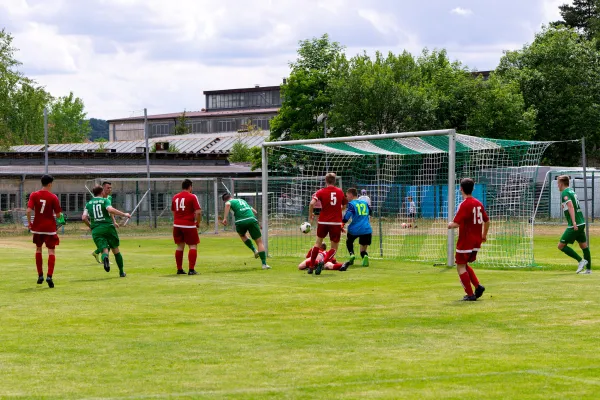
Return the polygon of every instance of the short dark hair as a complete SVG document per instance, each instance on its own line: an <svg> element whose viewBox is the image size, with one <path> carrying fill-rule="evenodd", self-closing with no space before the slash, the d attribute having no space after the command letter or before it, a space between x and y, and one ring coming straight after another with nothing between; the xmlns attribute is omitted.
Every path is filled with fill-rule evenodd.
<svg viewBox="0 0 600 400"><path fill-rule="evenodd" d="M222 200L225 202L232 198L232 195L228 193L224 193L222 196Z"/></svg>
<svg viewBox="0 0 600 400"><path fill-rule="evenodd" d="M54 178L50 175L45 174L47 175L43 175L41 179L42 186L45 187L49 185L49 184L53 182Z"/></svg>
<svg viewBox="0 0 600 400"><path fill-rule="evenodd" d="M325 179L326 183L330 185L334 185L336 182L336 174L334 173L327 173L325 177Z"/></svg>
<svg viewBox="0 0 600 400"><path fill-rule="evenodd" d="M93 195L96 196L100 196L98 195L102 194L103 190L102 186L98 186L97 184L92 190Z"/></svg>
<svg viewBox="0 0 600 400"><path fill-rule="evenodd" d="M102 186L108 185L112 185L111 182L107 181L103 181L102 184Z"/></svg>
<svg viewBox="0 0 600 400"><path fill-rule="evenodd" d="M324 243L322 243L321 246L320 245L321 250L325 251L327 249L327 245Z"/></svg>
<svg viewBox="0 0 600 400"><path fill-rule="evenodd" d="M352 196L357 197L358 197L358 192L356 188L350 188L345 192L352 194Z"/></svg>
<svg viewBox="0 0 600 400"><path fill-rule="evenodd" d="M193 182L189 179L185 179L182 183L182 189L186 190L193 186Z"/></svg>
<svg viewBox="0 0 600 400"><path fill-rule="evenodd" d="M463 192L467 195L471 195L473 191L475 183L473 179L469 178L463 178L460 182L460 188L461 186Z"/></svg>

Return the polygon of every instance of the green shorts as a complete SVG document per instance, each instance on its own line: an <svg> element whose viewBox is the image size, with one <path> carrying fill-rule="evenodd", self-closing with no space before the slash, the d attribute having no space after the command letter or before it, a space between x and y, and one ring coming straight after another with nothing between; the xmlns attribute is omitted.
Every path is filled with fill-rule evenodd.
<svg viewBox="0 0 600 400"><path fill-rule="evenodd" d="M242 236L246 235L247 232L249 232L252 239L255 240L259 239L262 235L260 229L260 227L257 221L253 221L249 222L243 222L236 225L236 230L239 235Z"/></svg>
<svg viewBox="0 0 600 400"><path fill-rule="evenodd" d="M560 240L561 243L568 244L572 244L576 241L579 243L583 243L587 242L586 234L585 225L581 225L583 226L578 226L578 230L576 231L572 228L567 228L564 232Z"/></svg>
<svg viewBox="0 0 600 400"><path fill-rule="evenodd" d="M102 250L107 248L111 249L118 248L120 244L119 237L115 227L111 224L106 224L95 227L92 231L92 237L98 249L102 251Z"/></svg>

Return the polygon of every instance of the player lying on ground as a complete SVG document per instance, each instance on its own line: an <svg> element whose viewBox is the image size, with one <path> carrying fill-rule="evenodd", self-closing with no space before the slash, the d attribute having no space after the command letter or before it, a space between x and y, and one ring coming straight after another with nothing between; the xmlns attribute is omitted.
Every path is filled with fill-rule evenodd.
<svg viewBox="0 0 600 400"><path fill-rule="evenodd" d="M101 196L107 199L111 204L112 206L112 186L110 182L106 181L105 180L102 184L103 191ZM101 256L100 257L101 251L102 250L96 249L91 253L92 255L98 263L102 263ZM117 223L114 215L111 215L112 220L115 227L115 228L119 228L119 224Z"/></svg>
<svg viewBox="0 0 600 400"><path fill-rule="evenodd" d="M347 200L342 190L335 186L337 176L333 173L328 173L325 178L326 187L316 192L311 201L309 207L309 218L311 222L314 220L314 208L317 203L321 202L322 208L318 218L318 224L315 245L311 254L311 264L310 268L315 270L315 275L320 275L324 265L332 259L335 255L341 238L342 226L342 207L347 204ZM329 235L331 243L331 248L326 254L324 258L321 262L316 262L323 239Z"/></svg>
<svg viewBox="0 0 600 400"><path fill-rule="evenodd" d="M346 197L348 201L348 206L342 221L344 225L350 220L352 221L347 229L347 235L346 246L350 256L349 264L352 266L356 257L354 251L354 242L358 237L360 248L360 254L362 258L362 266L369 267L369 258L367 250L372 241L372 228L370 222L370 218L371 208L367 201L358 198L358 191L354 188L349 188L346 193Z"/></svg>
<svg viewBox="0 0 600 400"><path fill-rule="evenodd" d="M258 212L253 208L243 199L236 199L230 194L226 193L221 197L225 204L224 216L221 224L227 226L228 222L228 217L230 209L234 214L236 230L241 239L244 243L254 254L256 259L260 257L263 270L270 269L266 262L266 253L262 239L262 235L258 221L255 216ZM247 234L247 232L256 243L258 251L254 246Z"/></svg>
<svg viewBox="0 0 600 400"><path fill-rule="evenodd" d="M330 270L346 271L350 264L349 262L343 263L338 263L336 259L332 258L328 263L324 263L323 269ZM312 263L311 259L313 248L311 248L306 255L306 259L299 264L298 267L299 270L303 270L308 269L308 274L312 274L314 269L311 269ZM317 257L317 262L322 262L325 256L327 247L325 243L322 243L319 253Z"/></svg>
<svg viewBox="0 0 600 400"><path fill-rule="evenodd" d="M461 282L466 293L462 300L465 301L474 301L481 296L486 289L479 282L475 273L468 263L476 260L477 253L480 249L482 243L486 241L490 223L488 216L481 202L473 197L474 181L469 178L461 179L460 188L463 200L459 207L453 222L449 223L448 229L452 229L459 228L459 236L456 248L456 253L455 260L457 267L457 271ZM471 284L476 288L474 293Z"/></svg>
<svg viewBox="0 0 600 400"><path fill-rule="evenodd" d="M186 243L189 249L188 254L189 270L188 275L196 275L195 265L197 258L197 246L200 241L198 233L198 228L201 221L201 215L202 211L197 196L192 194L193 186L191 180L185 179L182 183L182 191L173 197L171 208L173 215L174 222L173 229L173 235L174 241L177 246L175 255L177 274L187 274L183 269L183 256Z"/></svg>
<svg viewBox="0 0 600 400"><path fill-rule="evenodd" d="M53 177L49 175L45 175L41 177L42 189L31 194L28 203L26 212L29 230L33 233L33 242L36 246L35 258L38 277L37 284L42 284L44 280L43 269L42 247L44 243L48 250L48 268L46 282L50 288L54 288L53 276L55 265L55 248L59 243L59 239L57 233L55 216L62 218L62 210L58 199L56 195L52 193ZM34 211L34 215L33 222L31 216Z"/></svg>
<svg viewBox="0 0 600 400"><path fill-rule="evenodd" d="M563 175L557 178L558 189L561 193L561 202L565 218L568 225L561 238L557 248L570 257L578 261L578 267L576 271L577 274L585 270L584 274L591 274L591 255L586 236L586 228L585 219L576 194L569 186L570 185L569 176ZM567 245L574 243L576 240L583 252L584 257L583 259L571 248Z"/></svg>
<svg viewBox="0 0 600 400"><path fill-rule="evenodd" d="M125 277L123 257L119 249L120 242L118 234L112 220L111 215L117 215L127 218L131 217L129 213L122 212L112 207L111 203L107 198L101 197L103 189L101 186L97 186L92 189L93 198L86 204L82 217L83 222L92 229L92 237L96 246L100 251L105 271L110 272L110 266L108 257L109 249L113 252L120 273L120 277Z"/></svg>

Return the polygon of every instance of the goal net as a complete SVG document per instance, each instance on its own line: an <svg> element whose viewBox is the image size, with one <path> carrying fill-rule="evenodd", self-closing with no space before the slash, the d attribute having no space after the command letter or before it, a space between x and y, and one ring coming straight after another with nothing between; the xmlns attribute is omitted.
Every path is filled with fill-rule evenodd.
<svg viewBox="0 0 600 400"><path fill-rule="evenodd" d="M520 267L533 265L533 217L536 201L535 190L538 164L544 151L552 143L489 139L460 135L451 130L377 135L358 137L265 143L263 151L263 194L263 228L270 256L303 256L314 242L314 233L305 236L298 226L308 218L308 206L313 194L324 185L324 177L327 172L334 172L338 177L338 186L345 190L351 187L366 191L372 202L373 243L369 250L372 256L423 261L452 265L455 239L446 227L462 199L458 185L461 178L472 177L476 183L473 195L482 201L492 221L487 243L478 258L478 262L491 266L511 266ZM343 239L339 249L340 255L347 255Z"/></svg>

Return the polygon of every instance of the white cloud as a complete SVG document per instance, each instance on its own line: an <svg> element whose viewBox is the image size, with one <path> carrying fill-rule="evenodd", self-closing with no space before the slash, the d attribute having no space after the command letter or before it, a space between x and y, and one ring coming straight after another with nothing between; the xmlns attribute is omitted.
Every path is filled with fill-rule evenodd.
<svg viewBox="0 0 600 400"><path fill-rule="evenodd" d="M467 17L473 14L473 12L471 9L465 8L457 7L453 9L452 8L451 13L454 14Z"/></svg>

